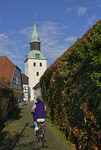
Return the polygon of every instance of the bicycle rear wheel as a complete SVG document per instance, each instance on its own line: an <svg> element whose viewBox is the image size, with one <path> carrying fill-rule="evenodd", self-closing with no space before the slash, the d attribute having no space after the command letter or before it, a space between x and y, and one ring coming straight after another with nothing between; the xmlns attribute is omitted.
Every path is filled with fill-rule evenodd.
<svg viewBox="0 0 101 150"><path fill-rule="evenodd" d="M44 145L44 133L45 133L44 129L41 128L40 131L40 143L43 148Z"/></svg>
<svg viewBox="0 0 101 150"><path fill-rule="evenodd" d="M40 137L40 143L43 148L44 144L44 134L43 137Z"/></svg>
<svg viewBox="0 0 101 150"><path fill-rule="evenodd" d="M37 130L35 134L36 138L39 139L39 131Z"/></svg>

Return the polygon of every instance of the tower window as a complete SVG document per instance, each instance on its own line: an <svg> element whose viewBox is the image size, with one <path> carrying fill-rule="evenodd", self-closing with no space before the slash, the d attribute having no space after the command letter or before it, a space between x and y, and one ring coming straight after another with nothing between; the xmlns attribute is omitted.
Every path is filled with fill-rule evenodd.
<svg viewBox="0 0 101 150"><path fill-rule="evenodd" d="M34 61L33 66L36 66L36 63Z"/></svg>
<svg viewBox="0 0 101 150"><path fill-rule="evenodd" d="M38 73L37 71L36 76L39 76L39 72Z"/></svg>
<svg viewBox="0 0 101 150"><path fill-rule="evenodd" d="M40 54L35 54L35 57L38 58L40 57Z"/></svg>
<svg viewBox="0 0 101 150"><path fill-rule="evenodd" d="M42 63L40 63L40 68L42 65Z"/></svg>

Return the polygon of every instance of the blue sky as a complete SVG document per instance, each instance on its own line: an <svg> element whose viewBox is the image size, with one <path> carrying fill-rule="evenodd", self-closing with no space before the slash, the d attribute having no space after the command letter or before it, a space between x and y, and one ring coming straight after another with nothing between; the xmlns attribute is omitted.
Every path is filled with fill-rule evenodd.
<svg viewBox="0 0 101 150"><path fill-rule="evenodd" d="M44 55L48 60L48 67L59 57L75 42L77 38L81 38L87 31L90 28L99 20L101 19L101 0L0 0L0 56L6 56L16 65L21 69L22 73L24 73L24 62L26 58L26 56L30 50L30 41L31 35L33 31L34 21L34 13L36 13L36 19L37 31L39 35L41 43L41 50Z"/></svg>

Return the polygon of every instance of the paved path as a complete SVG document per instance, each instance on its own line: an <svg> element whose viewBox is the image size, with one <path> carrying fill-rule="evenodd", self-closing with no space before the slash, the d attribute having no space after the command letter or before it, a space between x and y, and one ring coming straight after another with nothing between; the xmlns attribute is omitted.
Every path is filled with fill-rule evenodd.
<svg viewBox="0 0 101 150"><path fill-rule="evenodd" d="M33 124L33 118L30 112L31 106L32 108L32 103L28 103L27 105L23 106L21 110L20 117L18 120L14 120L5 128L6 132L10 131L10 135L9 138L11 135L15 135L16 132L16 139L14 136L14 140L13 140L11 145L10 150L73 150L70 145L65 142L54 132L53 131L47 122L46 120L46 129L45 144L43 149L40 144L36 138L35 139ZM5 150L8 149L6 150L10 149L6 146L5 147ZM7 143L7 141L3 143Z"/></svg>

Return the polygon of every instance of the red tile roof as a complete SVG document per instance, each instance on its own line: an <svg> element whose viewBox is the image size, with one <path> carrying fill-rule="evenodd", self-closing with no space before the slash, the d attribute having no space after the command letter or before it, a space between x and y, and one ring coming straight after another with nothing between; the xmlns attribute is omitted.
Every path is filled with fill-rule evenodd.
<svg viewBox="0 0 101 150"><path fill-rule="evenodd" d="M7 58L9 57L4 56L0 56L0 80L3 80L3 78L6 83L11 83L14 71L14 70L16 66Z"/></svg>

